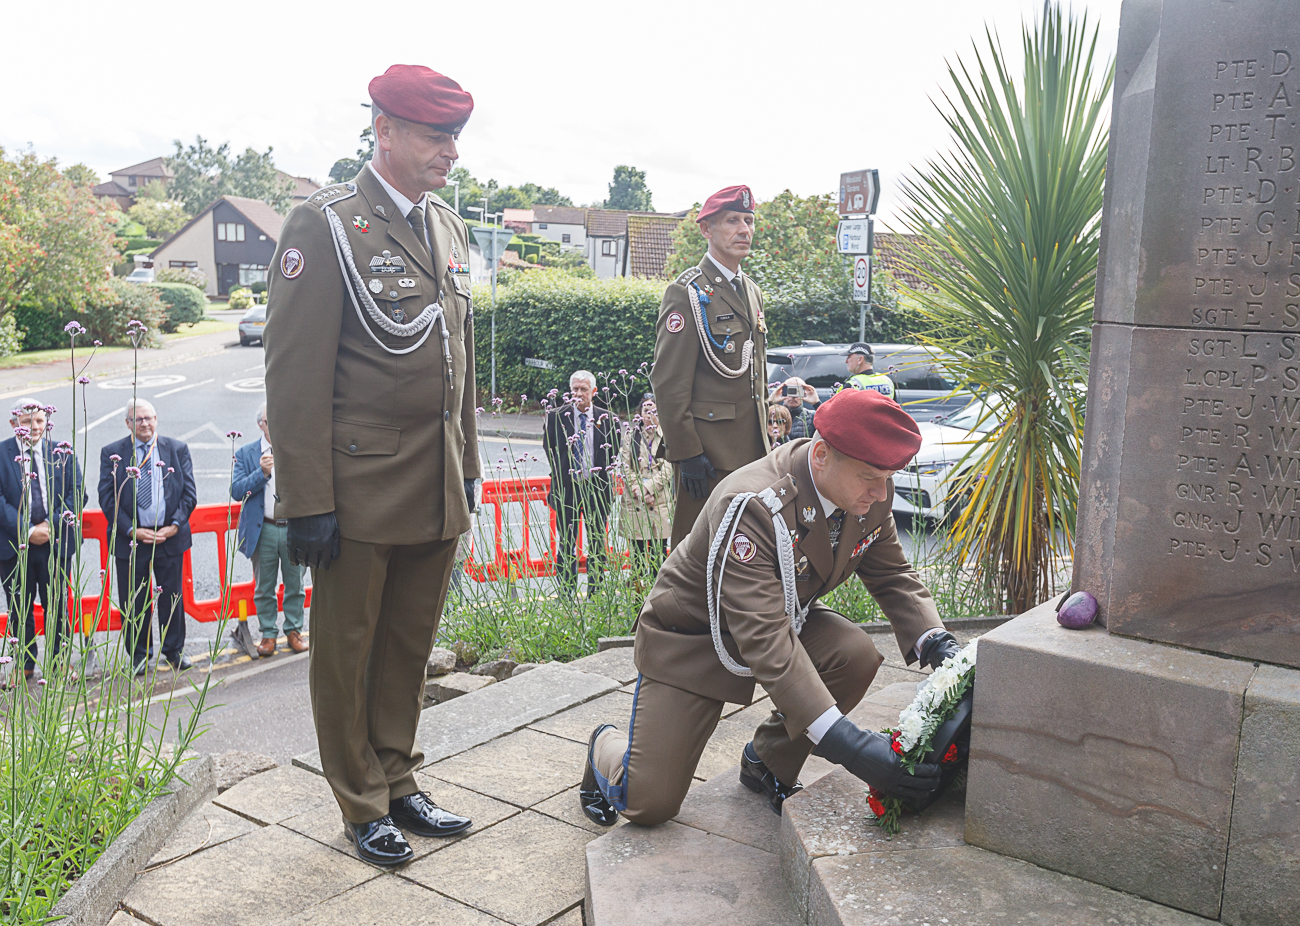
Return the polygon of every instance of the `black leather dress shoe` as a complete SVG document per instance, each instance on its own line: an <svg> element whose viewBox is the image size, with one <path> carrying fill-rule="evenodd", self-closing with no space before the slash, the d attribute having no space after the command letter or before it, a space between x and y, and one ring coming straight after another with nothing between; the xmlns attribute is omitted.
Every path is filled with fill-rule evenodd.
<svg viewBox="0 0 1300 926"><path fill-rule="evenodd" d="M750 743L746 745L742 753L740 776L740 782L752 791L766 796L773 811L780 815L784 800L803 789L801 782L797 781L791 786L784 785L765 766Z"/></svg>
<svg viewBox="0 0 1300 926"><path fill-rule="evenodd" d="M591 821L601 826L612 826L617 822L619 814L600 789L595 774L593 759L594 744L598 736L606 729L613 729L613 724L599 724L590 737L587 757L579 792L580 805L583 812Z"/></svg>
<svg viewBox="0 0 1300 926"><path fill-rule="evenodd" d="M186 670L192 667L192 661L188 656L182 653L175 657L169 656L165 657L167 661L173 670L180 671Z"/></svg>
<svg viewBox="0 0 1300 926"><path fill-rule="evenodd" d="M444 837L461 833L472 826L472 819L454 814L438 807L424 791L390 801L389 815L395 823L406 831L425 837Z"/></svg>
<svg viewBox="0 0 1300 926"><path fill-rule="evenodd" d="M393 867L412 860L413 852L409 844L389 815L374 821L360 824L353 823L344 818L344 829L349 841L355 845L359 856L362 860L382 867Z"/></svg>

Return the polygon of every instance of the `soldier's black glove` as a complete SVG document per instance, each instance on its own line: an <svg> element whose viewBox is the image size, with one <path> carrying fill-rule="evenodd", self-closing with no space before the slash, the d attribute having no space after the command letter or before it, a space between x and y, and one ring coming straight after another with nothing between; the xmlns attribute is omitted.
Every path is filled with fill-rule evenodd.
<svg viewBox="0 0 1300 926"><path fill-rule="evenodd" d="M340 535L335 512L288 519L287 532L287 543L291 562L296 565L328 569L331 562L340 556Z"/></svg>
<svg viewBox="0 0 1300 926"><path fill-rule="evenodd" d="M475 479L464 479L464 487L469 511L472 515L476 509Z"/></svg>
<svg viewBox="0 0 1300 926"><path fill-rule="evenodd" d="M863 731L845 717L841 717L826 733L814 748L813 753L843 767L878 791L900 799L923 799L939 788L941 784L938 764L920 762L913 773L909 773L901 766L900 757L892 750L890 737L874 731Z"/></svg>
<svg viewBox="0 0 1300 926"><path fill-rule="evenodd" d="M959 653L961 649L955 638L950 632L945 631L929 637L921 647L920 656L920 661L934 669L939 668L946 659Z"/></svg>
<svg viewBox="0 0 1300 926"><path fill-rule="evenodd" d="M706 454L702 453L696 456L682 460L679 464L682 484L691 497L698 500L706 498L709 493L708 481L716 477L716 472Z"/></svg>

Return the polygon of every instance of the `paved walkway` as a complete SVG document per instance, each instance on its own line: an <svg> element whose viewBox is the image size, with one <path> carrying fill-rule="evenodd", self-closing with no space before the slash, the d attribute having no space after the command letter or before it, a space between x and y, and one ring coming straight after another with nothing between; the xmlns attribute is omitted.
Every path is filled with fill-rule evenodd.
<svg viewBox="0 0 1300 926"><path fill-rule="evenodd" d="M417 778L441 806L474 819L474 827L462 836L443 840L413 838L416 860L395 872L383 872L356 859L344 837L338 808L319 771L315 753L247 779L195 811L150 864L177 860L144 874L130 891L113 926L143 922L160 926L304 926L308 924L482 926L581 926L587 882L586 844L608 831L586 821L575 796L590 731L599 720L627 724L635 676L631 648L609 650L563 666L551 664L425 710L418 735L427 759ZM732 840L745 851L760 853L775 873L775 817L761 800L735 785L735 765L757 722L771 709L765 698L746 708L731 704L706 749L692 794L673 828L713 840ZM895 653L881 669L872 691L896 682L921 680ZM831 770L822 760L811 759L803 777L809 782ZM881 638L882 652L891 648L892 638Z"/></svg>

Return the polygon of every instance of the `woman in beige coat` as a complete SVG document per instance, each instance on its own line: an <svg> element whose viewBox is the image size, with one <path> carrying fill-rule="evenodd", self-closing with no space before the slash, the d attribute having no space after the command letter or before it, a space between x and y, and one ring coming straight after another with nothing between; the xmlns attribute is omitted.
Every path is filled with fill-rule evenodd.
<svg viewBox="0 0 1300 926"><path fill-rule="evenodd" d="M663 434L660 429L653 395L647 394L622 439L620 455L624 489L620 519L620 532L628 542L632 553L634 574L654 577L664 557L666 541L670 534L674 503L671 466L662 455Z"/></svg>

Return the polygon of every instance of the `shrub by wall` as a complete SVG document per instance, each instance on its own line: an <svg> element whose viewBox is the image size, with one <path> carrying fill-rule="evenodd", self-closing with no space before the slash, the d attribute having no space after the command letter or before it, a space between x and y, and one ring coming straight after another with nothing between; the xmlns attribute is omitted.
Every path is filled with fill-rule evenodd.
<svg viewBox="0 0 1300 926"><path fill-rule="evenodd" d="M148 329L147 346L161 346L158 333L166 319L166 308L157 291L149 286L129 283L115 278L108 281L104 294L92 298L78 310L65 314L79 321L87 330L87 335L78 341L83 344L97 339L107 345L130 345L127 329L128 322L134 319L143 322Z"/></svg>
<svg viewBox="0 0 1300 926"><path fill-rule="evenodd" d="M67 346L68 339L62 328L67 320L60 311L31 300L27 300L18 304L11 314L18 330L24 332L23 345L22 349L28 351L53 349Z"/></svg>
<svg viewBox="0 0 1300 926"><path fill-rule="evenodd" d="M250 308L254 305L254 299L252 290L246 287L242 287L231 290L228 297L227 308L235 310L246 310Z"/></svg>
<svg viewBox="0 0 1300 926"><path fill-rule="evenodd" d="M196 287L201 291L206 290L207 282L206 274L202 270L195 268L174 268L170 267L160 269L156 272L155 281L161 283L186 283Z"/></svg>
<svg viewBox="0 0 1300 926"><path fill-rule="evenodd" d="M581 279L558 272L534 271L519 275L509 287L498 288L497 320L497 365L498 393L516 403L520 394L539 400L552 388L567 392L569 374L578 369L615 374L621 369L635 373L641 364L653 361L656 321L666 281L616 278L607 280ZM481 391L488 394L491 365L491 302L485 288L475 287L476 376ZM550 364L547 370L524 363L529 358Z"/></svg>
<svg viewBox="0 0 1300 926"><path fill-rule="evenodd" d="M192 324L199 321L204 317L208 304L205 294L195 286L185 283L163 283L150 284L149 288L155 290L166 308L166 317L162 324L162 330L169 333L175 332L180 324Z"/></svg>

